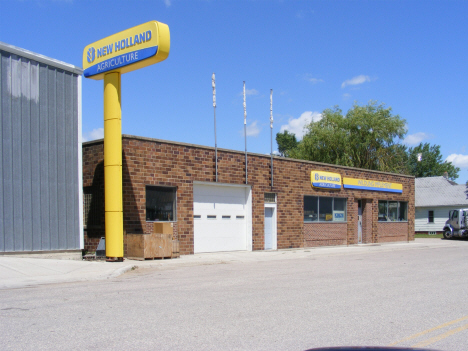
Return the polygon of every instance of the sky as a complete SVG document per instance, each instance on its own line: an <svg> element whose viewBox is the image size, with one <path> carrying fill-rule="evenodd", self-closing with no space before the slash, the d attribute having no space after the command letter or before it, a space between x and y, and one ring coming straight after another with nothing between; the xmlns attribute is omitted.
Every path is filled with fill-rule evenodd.
<svg viewBox="0 0 468 351"><path fill-rule="evenodd" d="M345 113L355 104L364 105L373 100L392 108L393 113L406 120L408 133L402 142L411 147L423 142L439 145L444 159L461 168L457 183L468 182L467 100L468 64L468 1L442 0L393 0L299 1L277 0L112 0L0 0L0 41L81 67L84 47L93 42L134 26L153 20L167 24L170 30L171 42L169 57L163 62L122 75L122 133L126 134L201 145L214 146L215 140L211 76L216 75L216 117L217 147L243 151L245 147L244 132L243 81L246 85L247 147L249 152L269 154L271 150L270 109L270 89L273 89L273 150L277 150L275 134L288 129L301 139L304 125L320 119L323 110L337 106ZM82 78L82 131L84 141L103 137L103 81Z"/></svg>

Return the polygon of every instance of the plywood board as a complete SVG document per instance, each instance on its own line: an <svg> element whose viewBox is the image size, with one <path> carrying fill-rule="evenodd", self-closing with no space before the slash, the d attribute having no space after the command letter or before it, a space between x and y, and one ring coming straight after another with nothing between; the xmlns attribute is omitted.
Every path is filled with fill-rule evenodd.
<svg viewBox="0 0 468 351"><path fill-rule="evenodd" d="M173 234L173 223L169 222L157 222L153 224L153 233L160 234Z"/></svg>

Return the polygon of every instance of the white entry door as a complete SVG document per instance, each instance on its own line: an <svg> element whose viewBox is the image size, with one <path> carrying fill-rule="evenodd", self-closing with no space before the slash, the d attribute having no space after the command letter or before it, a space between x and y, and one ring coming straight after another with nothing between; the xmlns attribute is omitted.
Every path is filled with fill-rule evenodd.
<svg viewBox="0 0 468 351"><path fill-rule="evenodd" d="M273 232L272 234L273 228L273 208L266 207L265 209L264 226L264 240L265 244L264 246L265 250L273 249L272 248L272 238Z"/></svg>
<svg viewBox="0 0 468 351"><path fill-rule="evenodd" d="M276 205L265 205L264 214L264 249L266 250L277 249L276 238Z"/></svg>
<svg viewBox="0 0 468 351"><path fill-rule="evenodd" d="M251 250L251 210L250 187L242 186L219 185L205 184L194 184L194 253L209 252Z"/></svg>

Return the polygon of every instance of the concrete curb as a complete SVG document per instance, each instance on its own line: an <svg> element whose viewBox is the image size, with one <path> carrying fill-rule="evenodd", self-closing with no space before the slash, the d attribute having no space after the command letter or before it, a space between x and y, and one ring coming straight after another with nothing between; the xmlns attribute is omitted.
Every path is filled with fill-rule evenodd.
<svg viewBox="0 0 468 351"><path fill-rule="evenodd" d="M117 269L107 277L107 279L114 278L115 278L128 272L134 269L136 269L139 267L135 265L127 265L129 266L122 267Z"/></svg>
<svg viewBox="0 0 468 351"><path fill-rule="evenodd" d="M304 248L267 251L246 251L211 253L190 255L184 255L177 259L152 261L136 261L127 259L123 262L85 261L49 259L45 258L32 258L12 256L0 256L0 289L22 288L40 285L65 283L112 279L120 276L134 269L171 269L202 265L231 264L240 264L267 261L278 261L296 259L304 259L322 256L355 255L371 252L375 253L402 250L428 249L454 246L457 242L453 241L430 239L417 239L416 241L375 244L368 244L348 246L335 246L315 248Z"/></svg>

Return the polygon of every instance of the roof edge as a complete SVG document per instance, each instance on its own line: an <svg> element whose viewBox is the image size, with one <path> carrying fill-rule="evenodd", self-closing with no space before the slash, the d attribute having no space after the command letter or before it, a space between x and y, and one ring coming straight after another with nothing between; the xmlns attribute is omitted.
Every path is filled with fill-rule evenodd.
<svg viewBox="0 0 468 351"><path fill-rule="evenodd" d="M342 169L347 169L352 170L369 172L379 174L383 174L408 178L415 178L414 176L402 174L387 172L358 168L339 165L323 163L321 162L304 160L288 158L279 156L273 156L274 160L275 159L292 162L297 162L302 163L319 165L324 166L331 166ZM144 141L157 142L183 146L189 147L198 148L209 150L214 150L214 147L180 142L178 142L160 139L145 137L123 134L122 137L124 139L132 139ZM98 139L93 141L83 142L82 145L85 146L96 144L103 143L104 139ZM234 153L239 154L246 154L242 151L228 149L218 148L219 151ZM248 155L256 156L261 157L268 158L272 157L268 154L261 154L257 153L247 152Z"/></svg>
<svg viewBox="0 0 468 351"><path fill-rule="evenodd" d="M45 64L79 75L83 75L83 69L74 65L39 54L35 53L31 51L14 46L0 41L0 50L16 55L27 58L34 61Z"/></svg>

